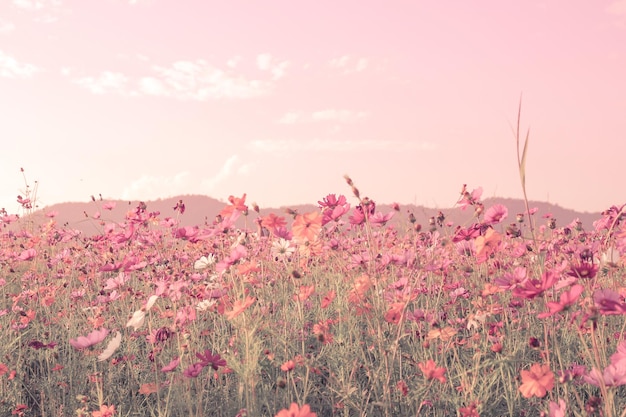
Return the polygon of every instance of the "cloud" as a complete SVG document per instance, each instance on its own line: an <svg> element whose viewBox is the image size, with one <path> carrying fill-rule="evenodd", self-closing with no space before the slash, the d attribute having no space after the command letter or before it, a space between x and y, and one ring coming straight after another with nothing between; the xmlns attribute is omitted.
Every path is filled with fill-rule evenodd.
<svg viewBox="0 0 626 417"><path fill-rule="evenodd" d="M134 181L127 187L123 190L122 199L127 200L147 200L157 198L166 198L172 196L188 193L189 186L188 181L190 174L187 170L169 177L165 176L157 176L145 175Z"/></svg>
<svg viewBox="0 0 626 417"><path fill-rule="evenodd" d="M357 72L361 72L367 69L369 65L369 61L364 58L355 59L347 55L343 55L343 56L331 59L329 62L329 66L333 68L340 69L346 74Z"/></svg>
<svg viewBox="0 0 626 417"><path fill-rule="evenodd" d="M626 15L626 0L613 0L605 9L608 13L619 16Z"/></svg>
<svg viewBox="0 0 626 417"><path fill-rule="evenodd" d="M269 94L272 89L272 83L256 80L249 80L244 77L225 72L208 64L202 60L195 61L177 61L168 67L156 66L152 68L157 77L145 77L140 80L140 89L143 93L161 96L202 101L224 98L229 99L242 99L253 98Z"/></svg>
<svg viewBox="0 0 626 417"><path fill-rule="evenodd" d="M230 68L236 68L239 63L243 59L239 56L234 56L227 61L226 65Z"/></svg>
<svg viewBox="0 0 626 417"><path fill-rule="evenodd" d="M248 164L242 164L238 155L235 154L226 160L217 174L210 178L204 179L202 182L202 187L209 192L213 191L218 185L234 175L243 176L247 175L251 172L253 167Z"/></svg>
<svg viewBox="0 0 626 417"><path fill-rule="evenodd" d="M5 33L12 32L14 29L15 31L15 26L13 23L0 19L0 33Z"/></svg>
<svg viewBox="0 0 626 417"><path fill-rule="evenodd" d="M262 71L268 71L272 74L272 78L275 80L282 78L284 76L289 63L288 61L284 61L278 62L269 54L265 53L266 54L259 54L257 57L257 67Z"/></svg>
<svg viewBox="0 0 626 417"><path fill-rule="evenodd" d="M1 51L0 52L0 76L10 78L27 78L32 76L36 72L40 71L37 67L31 64L27 64L19 62L13 57L8 55Z"/></svg>
<svg viewBox="0 0 626 417"><path fill-rule="evenodd" d="M126 86L128 83L128 77L121 73L108 71L104 71L97 77L83 77L75 80L76 83L95 94L101 94L113 92L124 93Z"/></svg>
<svg viewBox="0 0 626 417"><path fill-rule="evenodd" d="M26 10L30 11L34 11L41 10L45 8L49 8L51 6L60 6L63 2L60 0L12 0L13 4L17 7Z"/></svg>
<svg viewBox="0 0 626 417"><path fill-rule="evenodd" d="M225 71L210 65L201 59L194 61L177 61L168 66L155 66L151 67L152 74L134 77L130 77L120 72L106 71L97 76L84 76L73 81L96 94L115 93L130 96L145 95L190 100L204 101L222 99L249 99L267 95L272 92L274 85L272 81L250 80L241 75L235 74L231 68Z"/></svg>
<svg viewBox="0 0 626 417"><path fill-rule="evenodd" d="M342 109L324 109L326 110L316 111L309 114L305 114L302 112L289 112L283 115L278 121L278 123L285 124L290 124L310 122L337 121L335 122L355 122L363 119L367 117L369 113L363 112L358 112Z"/></svg>
<svg viewBox="0 0 626 417"><path fill-rule="evenodd" d="M258 140L250 142L247 147L252 151L268 153L301 152L356 152L379 151L395 152L418 151L430 151L437 147L433 144L425 141L419 142L394 141L384 140L343 140L313 139L308 141L296 140Z"/></svg>

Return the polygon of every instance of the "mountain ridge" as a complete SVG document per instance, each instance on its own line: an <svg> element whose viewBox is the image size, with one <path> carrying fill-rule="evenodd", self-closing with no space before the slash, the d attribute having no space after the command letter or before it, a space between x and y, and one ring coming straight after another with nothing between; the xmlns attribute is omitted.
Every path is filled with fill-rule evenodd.
<svg viewBox="0 0 626 417"><path fill-rule="evenodd" d="M88 202L68 202L55 204L38 209L21 219L39 224L50 220L48 213L55 213L54 219L58 225L77 230L88 236L101 233L105 223L122 223L127 212L135 209L140 201L94 199ZM181 227L190 226L207 226L212 224L219 213L228 203L216 199L205 195L192 194L145 201L147 212L160 212L159 219L170 217L178 219ZM390 223L407 225L409 213L412 213L425 230L428 226L430 217L436 217L441 211L446 218L445 222L452 221L454 225L461 224L470 224L475 221L472 207L463 210L459 207L443 208L431 208L420 205L408 204L400 206ZM545 217L549 216L555 219L557 227L565 226L578 219L586 230L593 228L593 222L601 218L601 213L580 212L575 210L563 208L557 204L537 201L529 201L529 207L538 209L534 216L536 225L548 223ZM252 204L248 202L249 216L241 216L237 224L238 227L257 229L252 219L272 213L288 217L287 208L303 213L318 210L319 206L315 204L303 204L260 209L258 214L253 211ZM516 214L526 212L524 201L520 199L493 197L482 199L485 209L500 203L508 208L508 217L502 222L506 224L515 222ZM387 213L394 210L392 204L379 204L375 210ZM185 212L181 215L174 208L181 199L185 206ZM115 207L108 211L104 205L114 203ZM357 205L351 202L351 210ZM348 216L344 216L346 221Z"/></svg>

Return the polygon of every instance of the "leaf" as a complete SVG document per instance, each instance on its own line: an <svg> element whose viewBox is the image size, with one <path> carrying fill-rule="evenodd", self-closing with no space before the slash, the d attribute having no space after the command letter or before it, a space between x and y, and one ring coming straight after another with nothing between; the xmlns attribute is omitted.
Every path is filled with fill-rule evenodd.
<svg viewBox="0 0 626 417"><path fill-rule="evenodd" d="M529 137L530 129L529 129L526 136L522 153L519 170L520 168L520 175L521 179L522 187L525 187L525 175L526 159L529 140Z"/></svg>
<svg viewBox="0 0 626 417"><path fill-rule="evenodd" d="M104 361L111 357L112 355L117 349L120 345L122 337L121 333L117 332L115 336L109 343L106 348L98 357L98 361Z"/></svg>

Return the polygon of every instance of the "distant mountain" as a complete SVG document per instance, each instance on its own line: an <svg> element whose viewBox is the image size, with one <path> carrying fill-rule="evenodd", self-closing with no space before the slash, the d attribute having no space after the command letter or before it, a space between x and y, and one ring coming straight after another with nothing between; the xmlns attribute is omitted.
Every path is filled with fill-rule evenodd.
<svg viewBox="0 0 626 417"><path fill-rule="evenodd" d="M33 221L39 224L49 220L46 213L56 213L54 220L61 226L79 230L88 236L101 233L104 224L112 222L123 222L127 212L135 209L139 203L138 201L107 200L97 201L62 203L40 209L21 221ZM147 212L160 212L159 218L164 219L168 217L177 218L182 226L197 226L210 225L227 203L202 195L184 195L176 197L145 202ZM422 224L424 230L428 230L429 217L436 217L441 210L447 221L451 221L455 224L469 224L473 222L473 207L462 210L458 207L442 209L411 205L402 205L390 223L407 226L409 213L413 213L418 223ZM531 201L529 206L539 208L534 217L537 226L548 223L543 217L549 214L556 219L557 227L565 226L576 219L580 220L587 231L593 227L593 222L601 217L600 213L579 212L548 203ZM524 200L502 198L488 198L482 201L486 210L494 204L502 204L508 208L508 218L503 222L507 224L515 221L516 214L525 212ZM250 209L248 217L241 216L238 226L257 229L253 221L257 216L272 213L289 217L286 211L287 207L271 208L260 208L260 214L255 213L248 203ZM304 213L320 209L317 205L292 205L288 208ZM180 199L187 207L183 215L179 214L174 208ZM392 205L382 204L375 209L384 213L393 211ZM111 210L104 209L106 203L114 203L115 207ZM353 208L355 202L350 202ZM348 215L344 218L347 222Z"/></svg>

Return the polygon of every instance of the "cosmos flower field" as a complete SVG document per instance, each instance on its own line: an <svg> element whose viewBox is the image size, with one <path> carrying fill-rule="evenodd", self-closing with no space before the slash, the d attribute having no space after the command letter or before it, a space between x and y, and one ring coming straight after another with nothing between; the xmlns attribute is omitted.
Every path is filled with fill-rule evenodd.
<svg viewBox="0 0 626 417"><path fill-rule="evenodd" d="M261 216L256 206L234 195L210 224L180 227L186 208L182 200L168 213L157 213L141 202L128 212L123 223L106 221L115 204L94 200L100 232L88 237L55 221L53 212L41 226L29 222L27 217L3 212L0 242L0 416L383 416L626 416L626 288L625 282L626 227L624 206L609 207L587 230L576 218L563 228L530 207L523 213L510 213L505 205L485 206L481 201L481 189L462 187L455 210L462 211L466 222L454 224L435 212L428 224L418 224L412 214L399 205L384 213L346 177L349 193L320 196L317 210L301 213L291 210ZM26 209L31 202L26 195L19 200Z"/></svg>

